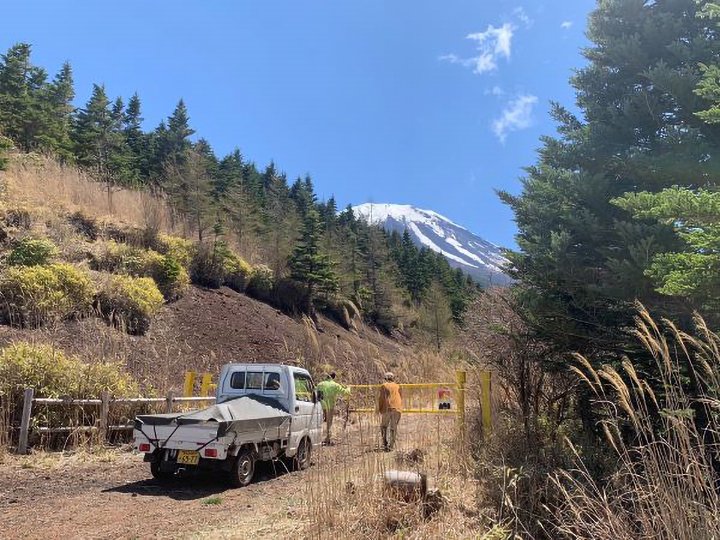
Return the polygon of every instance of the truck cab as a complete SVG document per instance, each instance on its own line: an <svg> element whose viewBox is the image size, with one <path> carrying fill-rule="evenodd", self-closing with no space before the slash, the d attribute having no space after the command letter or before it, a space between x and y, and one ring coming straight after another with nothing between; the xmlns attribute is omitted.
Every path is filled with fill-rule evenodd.
<svg viewBox="0 0 720 540"><path fill-rule="evenodd" d="M279 364L250 364L232 363L224 366L219 376L216 395L216 403L223 403L241 396L254 395L274 400L287 412L292 415L290 434L286 455L290 457L294 456L301 440L308 436L314 448L321 444L323 413L315 389L314 383L308 371L301 368Z"/></svg>

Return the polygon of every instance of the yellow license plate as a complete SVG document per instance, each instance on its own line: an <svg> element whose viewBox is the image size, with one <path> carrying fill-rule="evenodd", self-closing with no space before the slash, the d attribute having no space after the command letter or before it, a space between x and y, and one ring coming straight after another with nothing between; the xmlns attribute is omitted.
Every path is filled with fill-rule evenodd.
<svg viewBox="0 0 720 540"><path fill-rule="evenodd" d="M200 457L199 452L195 451L180 450L178 454L177 461L178 464L193 465L198 465Z"/></svg>

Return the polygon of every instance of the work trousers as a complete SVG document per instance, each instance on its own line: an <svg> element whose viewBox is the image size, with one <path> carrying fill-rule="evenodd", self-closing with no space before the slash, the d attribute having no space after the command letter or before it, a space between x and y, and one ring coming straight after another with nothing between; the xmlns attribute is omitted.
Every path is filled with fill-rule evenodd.
<svg viewBox="0 0 720 540"><path fill-rule="evenodd" d="M387 449L392 449L395 445L397 433L397 428L401 415L400 411L391 409L383 413L381 419L381 433L384 447Z"/></svg>
<svg viewBox="0 0 720 540"><path fill-rule="evenodd" d="M330 444L331 440L331 432L335 411L334 407L329 409L325 409L326 429L326 434L325 441Z"/></svg>

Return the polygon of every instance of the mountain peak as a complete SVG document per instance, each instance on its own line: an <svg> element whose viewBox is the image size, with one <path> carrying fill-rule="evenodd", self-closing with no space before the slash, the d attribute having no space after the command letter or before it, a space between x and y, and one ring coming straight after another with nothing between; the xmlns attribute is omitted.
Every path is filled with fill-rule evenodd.
<svg viewBox="0 0 720 540"><path fill-rule="evenodd" d="M352 208L356 218L361 218L369 223L382 225L386 230L402 233L407 230L416 245L428 248L445 256L453 267L460 268L484 285L506 285L512 280L504 273L509 262L502 254L501 248L487 241L458 224L436 212L409 205L386 203L363 203Z"/></svg>

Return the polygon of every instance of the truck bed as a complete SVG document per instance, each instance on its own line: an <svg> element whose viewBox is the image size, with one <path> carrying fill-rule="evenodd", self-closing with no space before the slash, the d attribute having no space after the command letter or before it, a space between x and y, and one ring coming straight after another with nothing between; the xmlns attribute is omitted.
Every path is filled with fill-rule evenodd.
<svg viewBox="0 0 720 540"><path fill-rule="evenodd" d="M184 443L206 443L213 439L233 439L237 442L256 442L286 438L289 431L291 417L290 413L282 409L277 401L258 396L244 396L203 409L182 413L139 415L135 421L135 429L145 435L154 445L164 447L182 447Z"/></svg>

